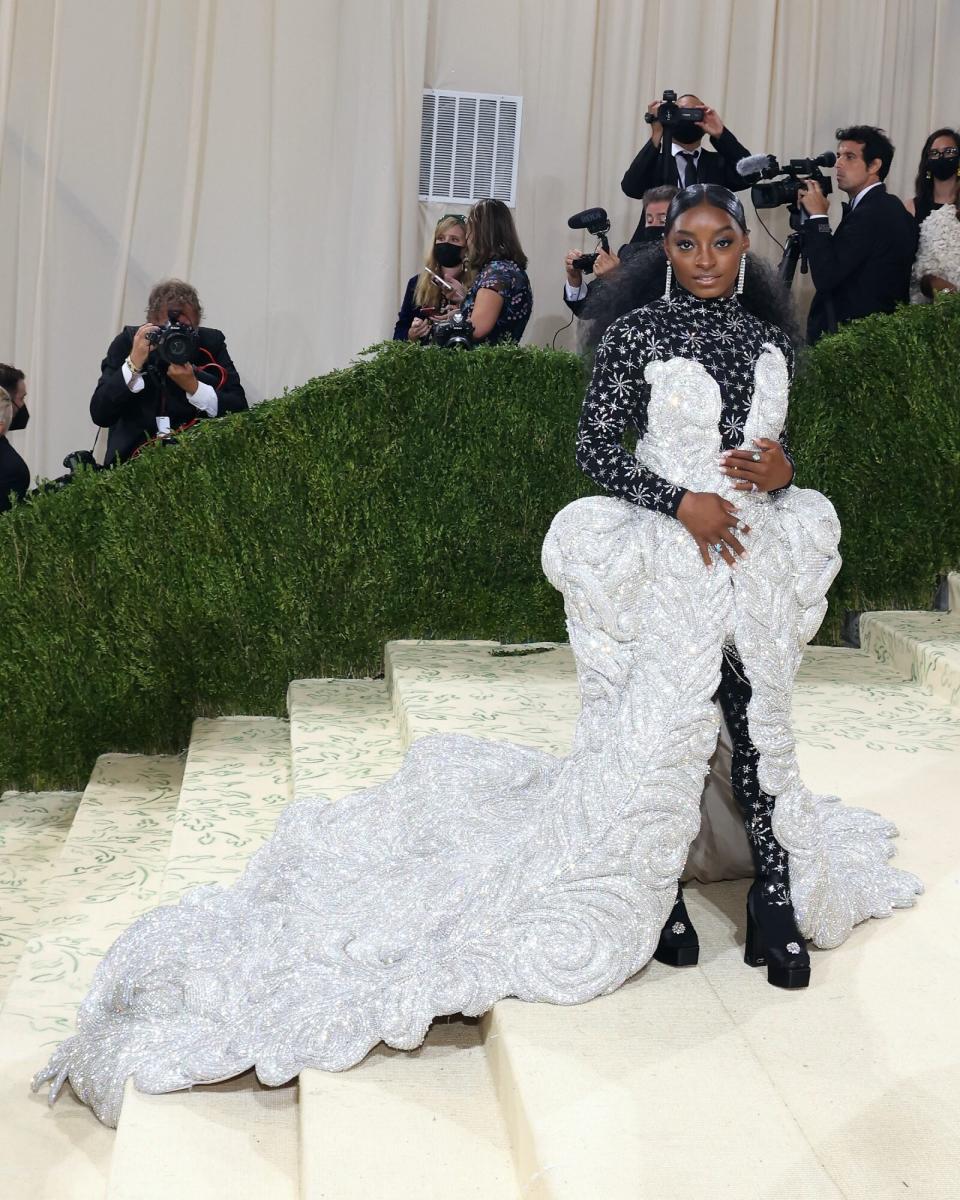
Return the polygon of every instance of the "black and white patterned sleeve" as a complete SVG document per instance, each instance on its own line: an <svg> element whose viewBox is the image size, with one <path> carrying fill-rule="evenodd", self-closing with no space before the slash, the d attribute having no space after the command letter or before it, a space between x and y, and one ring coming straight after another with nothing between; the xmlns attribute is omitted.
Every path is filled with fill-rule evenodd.
<svg viewBox="0 0 960 1200"><path fill-rule="evenodd" d="M643 329L636 326L629 316L612 323L598 345L593 373L583 404L576 444L576 461L581 470L608 493L644 508L674 516L686 490L643 467L622 444L624 431L632 425L641 436L646 426L646 408L650 391L643 375L649 354Z"/></svg>

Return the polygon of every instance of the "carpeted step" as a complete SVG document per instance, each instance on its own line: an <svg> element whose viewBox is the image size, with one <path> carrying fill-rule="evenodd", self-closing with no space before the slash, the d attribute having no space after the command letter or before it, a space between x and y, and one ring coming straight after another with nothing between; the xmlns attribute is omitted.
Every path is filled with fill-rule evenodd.
<svg viewBox="0 0 960 1200"><path fill-rule="evenodd" d="M169 757L104 755L97 761L54 870L46 880L41 909L10 986L0 1020L0 1123L5 1151L0 1156L0 1196L46 1200L103 1200L115 1137L65 1088L53 1112L48 1107L45 1093L30 1094L29 1079L45 1063L55 1044L73 1032L77 1005L86 993L99 960L121 931L158 901L183 770L183 760Z"/></svg>
<svg viewBox="0 0 960 1200"><path fill-rule="evenodd" d="M861 647L903 677L919 685L924 692L952 704L960 704L960 612L902 612L863 613L860 620Z"/></svg>
<svg viewBox="0 0 960 1200"><path fill-rule="evenodd" d="M37 919L44 909L46 880L54 870L81 798L81 793L67 792L23 793L10 791L0 796L0 1009L25 945L31 936Z"/></svg>
<svg viewBox="0 0 960 1200"><path fill-rule="evenodd" d="M274 1090L262 1087L251 1072L237 1079L185 1092L156 1096L139 1093L128 1081L111 1169L107 1200L167 1200L172 1196L188 1200L221 1194L235 1200L295 1200L298 1194L298 1125L296 1084ZM269 718L230 717L195 721L179 796L161 900L173 904L191 886L213 883L229 886L271 832L291 793L290 732L286 721Z"/></svg>

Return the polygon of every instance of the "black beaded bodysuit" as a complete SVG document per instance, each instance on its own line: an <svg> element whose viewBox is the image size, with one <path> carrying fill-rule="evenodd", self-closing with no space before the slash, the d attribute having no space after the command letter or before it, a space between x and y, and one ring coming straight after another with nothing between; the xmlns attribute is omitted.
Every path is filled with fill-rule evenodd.
<svg viewBox="0 0 960 1200"><path fill-rule="evenodd" d="M703 300L678 287L670 296L627 314L609 326L598 347L594 371L582 411L577 442L577 461L582 470L609 493L645 508L674 517L686 490L643 467L622 444L622 436L632 426L641 438L646 430L650 385L643 375L648 363L681 358L701 363L719 385L722 402L720 429L722 449L740 447L752 401L755 364L766 345L774 345L783 353L792 379L794 356L789 339L781 329L746 312L736 297ZM758 753L748 733L747 708L752 690L735 647L725 646L718 699L732 743L731 784L744 818L753 854L779 904L790 902L785 856L770 828L775 799L761 790L757 779ZM779 436L786 455L790 458L785 432Z"/></svg>

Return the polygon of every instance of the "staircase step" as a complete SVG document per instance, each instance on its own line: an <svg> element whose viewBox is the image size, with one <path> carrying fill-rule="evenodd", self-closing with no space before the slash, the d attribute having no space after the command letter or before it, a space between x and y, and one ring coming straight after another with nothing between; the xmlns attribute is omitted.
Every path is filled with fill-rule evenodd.
<svg viewBox="0 0 960 1200"><path fill-rule="evenodd" d="M158 900L183 769L181 758L105 755L97 761L57 863L46 882L42 908L11 983L0 1019L0 1125L3 1129L4 1153L0 1157L0 1195L35 1200L103 1200L115 1133L98 1123L66 1088L52 1112L43 1093L31 1095L29 1078L43 1066L55 1044L73 1032L77 1005L88 990L97 963L121 931Z"/></svg>
<svg viewBox="0 0 960 1200"><path fill-rule="evenodd" d="M948 610L953 613L960 613L960 573L956 572L950 572L948 576Z"/></svg>
<svg viewBox="0 0 960 1200"><path fill-rule="evenodd" d="M287 721L273 718L227 717L194 721L165 874L162 903L175 903L188 888L207 883L229 884L241 873L252 855L272 833L281 812L291 799L290 732Z"/></svg>
<svg viewBox="0 0 960 1200"><path fill-rule="evenodd" d="M379 1046L355 1069L335 1074L309 1070L301 1076L301 1109L304 1116L301 1140L301 1200L368 1200L372 1197L409 1197L418 1200L515 1200L520 1194L513 1169L508 1132L500 1110L478 1024L455 1020L435 1023L421 1048L409 1054Z"/></svg>
<svg viewBox="0 0 960 1200"><path fill-rule="evenodd" d="M23 793L10 791L0 796L0 1010L25 945L31 936L38 916L44 907L46 882L56 865L81 798L81 793L67 792Z"/></svg>
<svg viewBox="0 0 960 1200"><path fill-rule="evenodd" d="M290 683L287 698L295 798L322 795L332 800L389 778L402 763L402 751L383 680L303 679Z"/></svg>
<svg viewBox="0 0 960 1200"><path fill-rule="evenodd" d="M429 733L466 733L490 740L508 740L556 754L567 754L580 707L575 665L568 646L545 643L536 649L516 648L519 653L506 653L501 643L453 641L397 641L387 644L385 655L387 682L404 746Z"/></svg>
<svg viewBox="0 0 960 1200"><path fill-rule="evenodd" d="M860 620L861 647L905 677L916 683L928 694L955 705L960 703L960 613L926 612L888 612L864 613Z"/></svg>
<svg viewBox="0 0 960 1200"><path fill-rule="evenodd" d="M506 1129L500 1116L477 1025L463 1022L437 1022L420 1051L404 1055L380 1046L354 1070L333 1074L309 1069L300 1074L300 1200L365 1200L373 1196L415 1197L419 1200L498 1200L516 1195ZM334 801L355 790L388 780L402 764L403 750L383 680L299 680L289 686L288 705L297 796L324 795Z"/></svg>
<svg viewBox="0 0 960 1200"><path fill-rule="evenodd" d="M190 1091L155 1096L143 1094L128 1081L111 1168L107 1200L167 1200L171 1196L229 1195L232 1200L295 1200L298 1194L297 1131L297 1087L264 1088L252 1071L234 1080ZM229 886L273 830L282 808L290 801L290 729L286 721L270 718L229 717L194 721L162 889L162 903L175 903L189 887L211 883Z"/></svg>
<svg viewBox="0 0 960 1200"><path fill-rule="evenodd" d="M806 995L780 992L741 962L745 882L691 889L691 912L702 934L701 967L677 972L654 962L617 993L570 1009L502 1001L480 1022L512 1145L521 1196L543 1200L653 1196L663 1200L699 1195L767 1200L772 1172L791 1196L817 1198L901 1194L904 1179L923 1181L935 1196L934 1176L943 1170L943 1128L936 1120L937 1087L931 1088L922 1129L903 1121L902 1098L909 1083L897 1064L938 1063L936 1011L952 1011L955 973L935 987L917 962L908 978L891 980L886 946L910 938L910 923L923 914L932 925L940 920L929 904L889 922L873 922L833 955L815 955L816 1023L797 1016ZM937 839L915 812L929 792L948 802L960 737L960 716L865 652L812 648L806 654L794 700L802 767L812 785L901 818L904 865L923 874ZM535 669L540 685L528 698L508 694L528 664L489 658L490 646L448 645L431 665L423 645L392 645L387 654L396 702L410 705L404 716L411 738L438 728L484 736L500 722L501 702L509 698L515 715L506 737L547 748L568 742L576 707L575 681L568 647L544 656ZM875 1167L885 1157L855 1139L836 1138L838 1107L846 1129L869 1116L869 1129L880 1127L903 1174ZM862 996L855 946L864 938L875 939L877 972L885 962L886 981ZM831 1057L834 1029L842 1041L859 1020L859 1062L875 1064L862 1088L847 1056ZM880 1010L894 1012L901 1001L921 1019L900 1030L897 1056L887 1056ZM947 886L956 875L956 854L941 841L940 858L932 873ZM914 958L923 957L944 940L932 929ZM922 980L932 996L923 1004L913 979ZM722 1081L722 1104L706 1081ZM513 677L499 685L489 676L505 670ZM859 1012L852 1022L840 1012L846 1004ZM816 1048L817 1072L807 1069Z"/></svg>

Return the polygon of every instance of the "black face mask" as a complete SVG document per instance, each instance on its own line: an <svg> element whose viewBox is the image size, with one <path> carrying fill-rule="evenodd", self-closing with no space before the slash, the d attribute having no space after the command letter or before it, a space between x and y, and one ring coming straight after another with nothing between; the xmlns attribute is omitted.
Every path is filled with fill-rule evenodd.
<svg viewBox="0 0 960 1200"><path fill-rule="evenodd" d="M441 242L434 245L434 254L438 263L444 268L452 268L460 264L463 258L463 248L455 243Z"/></svg>
<svg viewBox="0 0 960 1200"><path fill-rule="evenodd" d="M25 428L29 420L29 413L25 404L15 411L15 414L9 426L9 431L21 430Z"/></svg>
<svg viewBox="0 0 960 1200"><path fill-rule="evenodd" d="M661 225L652 225L643 227L640 240L647 242L659 242L663 240L665 235L665 227Z"/></svg>
<svg viewBox="0 0 960 1200"><path fill-rule="evenodd" d="M933 176L936 180L944 181L954 177L957 173L959 163L957 158L941 158L935 159L927 159L927 169Z"/></svg>

